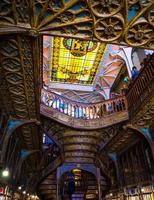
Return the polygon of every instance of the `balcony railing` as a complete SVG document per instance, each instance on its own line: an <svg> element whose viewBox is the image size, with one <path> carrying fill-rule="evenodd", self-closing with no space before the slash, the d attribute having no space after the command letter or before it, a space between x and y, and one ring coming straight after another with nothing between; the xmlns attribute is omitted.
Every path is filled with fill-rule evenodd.
<svg viewBox="0 0 154 200"><path fill-rule="evenodd" d="M137 111L141 104L148 96L148 95L153 93L154 87L153 89L154 77L154 53L149 59L149 60L144 63L144 67L141 69L139 74L137 78L129 85L129 89L127 94L126 97L127 97L129 114L132 115L136 113L135 111Z"/></svg>
<svg viewBox="0 0 154 200"><path fill-rule="evenodd" d="M47 115L52 118L59 119L58 121L63 122L65 121L65 124L69 125L74 126L85 128L86 126L92 129L92 125L96 127L94 128L106 126L112 123L116 123L120 120L124 120L128 119L127 106L127 102L125 97L123 96L101 102L95 103L80 103L75 101L71 101L71 100L54 93L53 92L42 89L41 98L41 113ZM112 120L111 118L112 115Z"/></svg>
<svg viewBox="0 0 154 200"><path fill-rule="evenodd" d="M97 103L89 103L91 104L83 103L79 103L75 101L71 101L71 100L61 96L52 92L47 91L43 89L42 92L42 97L41 99L43 104L49 107L74 118L79 119L89 119L87 120L94 119L99 119L104 117L104 116L113 114L113 113L125 111L127 108L127 104L126 99L124 96L113 99L112 99Z"/></svg>

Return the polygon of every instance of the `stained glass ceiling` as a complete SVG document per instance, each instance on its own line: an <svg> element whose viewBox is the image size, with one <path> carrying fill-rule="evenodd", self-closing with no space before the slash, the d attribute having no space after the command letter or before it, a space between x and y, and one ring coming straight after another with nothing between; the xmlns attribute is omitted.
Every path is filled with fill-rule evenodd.
<svg viewBox="0 0 154 200"><path fill-rule="evenodd" d="M90 41L85 41L76 39L59 37L44 36L43 41L43 55L44 75L44 81L46 84L53 83L67 83L83 85L93 85L94 81L95 81L98 70L106 48L106 45L103 43L94 42Z"/></svg>
<svg viewBox="0 0 154 200"><path fill-rule="evenodd" d="M107 44L102 43L69 38L47 36L43 36L43 76L44 86L47 86L48 89L58 90L60 89L64 90L81 91L91 92L95 91L99 91L103 95L108 95L108 92L117 76L122 66L126 64L121 55L123 55L123 51L119 45Z"/></svg>

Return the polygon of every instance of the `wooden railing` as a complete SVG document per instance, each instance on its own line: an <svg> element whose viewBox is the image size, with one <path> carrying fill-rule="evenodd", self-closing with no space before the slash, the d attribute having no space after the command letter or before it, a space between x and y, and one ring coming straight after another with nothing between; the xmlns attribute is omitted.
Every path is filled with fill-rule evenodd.
<svg viewBox="0 0 154 200"><path fill-rule="evenodd" d="M105 116L110 115L114 113L125 111L127 110L127 105L126 98L123 96L113 99L102 101L104 102L94 103L89 103L91 104L85 103L80 103L75 101L71 101L71 100L54 93L50 91L46 91L45 89L42 89L41 99L41 103L64 114L77 119L88 119L86 120L98 119L102 118Z"/></svg>
<svg viewBox="0 0 154 200"><path fill-rule="evenodd" d="M42 161L41 159L42 164L41 162L41 167L44 166L45 167L49 165L51 163L60 155L59 150L57 146L58 145L52 144L51 144L48 149L47 149L43 152Z"/></svg>
<svg viewBox="0 0 154 200"><path fill-rule="evenodd" d="M154 54L147 60L149 61L144 62L144 66L141 70L137 78L129 85L129 89L126 95L128 103L128 109L130 114L135 114L135 111L139 108L141 104L150 93L154 92L153 89L152 83L154 83Z"/></svg>

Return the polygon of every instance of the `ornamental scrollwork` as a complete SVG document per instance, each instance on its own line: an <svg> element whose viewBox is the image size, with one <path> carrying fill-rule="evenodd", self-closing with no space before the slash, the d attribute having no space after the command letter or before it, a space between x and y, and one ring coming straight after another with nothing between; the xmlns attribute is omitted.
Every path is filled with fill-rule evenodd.
<svg viewBox="0 0 154 200"><path fill-rule="evenodd" d="M100 19L96 21L95 25L95 29L94 32L96 37L100 40L106 42L110 42L118 39L122 34L124 23L123 19L121 17L117 16L112 16L114 17L103 18L105 19L100 18Z"/></svg>
<svg viewBox="0 0 154 200"><path fill-rule="evenodd" d="M152 25L151 25L145 21L141 21L141 22L136 23L129 29L127 34L126 41L129 45L134 46L139 46L144 45L150 42L152 37L153 32L153 28Z"/></svg>
<svg viewBox="0 0 154 200"><path fill-rule="evenodd" d="M93 13L96 17L109 17L114 15L120 11L123 5L123 2L125 1L117 0L90 0L90 6Z"/></svg>
<svg viewBox="0 0 154 200"><path fill-rule="evenodd" d="M1 0L0 5L0 24L7 23L13 24L14 22L13 13L12 6L12 2L11 0L5 1L7 0Z"/></svg>
<svg viewBox="0 0 154 200"><path fill-rule="evenodd" d="M32 45L31 41L29 37L9 36L8 37L4 37L1 43L0 56L1 54L1 66L4 76L1 77L2 84L0 85L2 91L7 90L6 92L8 93L9 97L3 96L4 102L8 97L12 102L12 106L14 109L14 114L13 112L7 114L12 114L12 117L17 117L23 119L33 118L34 120L36 117L36 109L35 98L36 100L35 93L35 87L34 83L35 83L33 63L33 54Z"/></svg>
<svg viewBox="0 0 154 200"><path fill-rule="evenodd" d="M148 20L151 25L154 26L154 6L153 9L151 9L148 13Z"/></svg>
<svg viewBox="0 0 154 200"><path fill-rule="evenodd" d="M35 29L35 38L41 34L72 37L80 39L88 39L108 43L112 42L112 43L138 47L139 46L146 48L154 49L153 41L154 37L152 33L154 30L154 4L153 0L80 0L71 0L67 1L59 0L53 0L49 1L45 0L34 0L29 2L26 0L19 0L9 1L1 0L0 7L0 22L1 26L0 33L8 32L8 30L11 32L28 32L30 36L33 36L33 32ZM142 31L142 27L147 23L147 31L152 30L148 32Z"/></svg>
<svg viewBox="0 0 154 200"><path fill-rule="evenodd" d="M15 14L17 19L18 19L18 23L29 23L30 25L30 6L28 2L29 1L23 0L16 0L16 10Z"/></svg>

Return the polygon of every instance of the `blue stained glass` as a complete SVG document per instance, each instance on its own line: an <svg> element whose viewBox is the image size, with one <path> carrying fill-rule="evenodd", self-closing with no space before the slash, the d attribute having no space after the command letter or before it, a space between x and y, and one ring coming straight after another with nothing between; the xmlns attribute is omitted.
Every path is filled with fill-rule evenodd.
<svg viewBox="0 0 154 200"><path fill-rule="evenodd" d="M53 144L54 143L46 134L45 137L45 144Z"/></svg>
<svg viewBox="0 0 154 200"><path fill-rule="evenodd" d="M29 151L25 149L22 149L20 153L21 158L24 158L28 156L29 155Z"/></svg>
<svg viewBox="0 0 154 200"><path fill-rule="evenodd" d="M71 6L71 10L77 11L78 10L83 9L81 8L85 7L85 3L81 2L83 3L79 3L75 5L72 7Z"/></svg>
<svg viewBox="0 0 154 200"><path fill-rule="evenodd" d="M128 16L128 21L130 22L137 13L137 9L138 7L139 6L135 5L134 6L133 5L129 11Z"/></svg>

